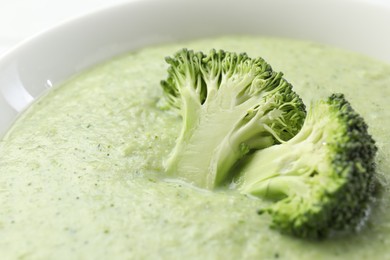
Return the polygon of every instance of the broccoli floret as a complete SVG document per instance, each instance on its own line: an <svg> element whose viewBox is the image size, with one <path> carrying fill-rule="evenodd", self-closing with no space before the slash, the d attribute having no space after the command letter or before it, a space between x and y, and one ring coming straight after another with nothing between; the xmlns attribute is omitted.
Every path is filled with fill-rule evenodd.
<svg viewBox="0 0 390 260"><path fill-rule="evenodd" d="M300 132L288 141L257 151L244 162L240 178L241 182L240 191L247 194L251 194L270 201L270 205L262 209L258 213L269 213L272 219L272 227L293 235L306 238L324 238L334 231L355 230L362 222L366 213L373 195L375 165L374 160L377 148L373 139L367 132L367 126L363 119L352 107L342 94L334 94L326 100L322 100L314 103L308 112L307 117Z"/></svg>
<svg viewBox="0 0 390 260"><path fill-rule="evenodd" d="M273 72L272 67L261 58L252 59L245 54L238 54L230 52L211 50L208 55L183 48L172 57L166 58L166 62L170 65L168 69L168 78L160 83L169 104L181 115L183 121L182 128L174 148L165 164L166 171L172 175L186 180L198 186L211 189L224 182L228 176L229 171L236 163L240 159L250 151L265 148L277 143L286 141L295 135L302 126L306 114L304 104L293 90L291 85L282 77L282 73Z"/></svg>

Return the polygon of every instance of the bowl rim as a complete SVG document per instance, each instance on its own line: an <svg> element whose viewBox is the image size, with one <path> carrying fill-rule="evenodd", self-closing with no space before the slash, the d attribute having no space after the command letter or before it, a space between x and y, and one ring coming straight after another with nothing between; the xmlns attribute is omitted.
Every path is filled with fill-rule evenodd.
<svg viewBox="0 0 390 260"><path fill-rule="evenodd" d="M0 53L0 66L3 61L8 59L8 57L13 55L23 48L28 45L33 41L38 39L57 30L62 27L70 26L72 23L76 23L81 21L86 20L90 17L98 15L102 13L110 12L115 9L120 8L139 3L147 3L160 2L165 1L166 3L173 2L177 2L174 0L123 0L125 1L113 3L95 8L70 17L49 26L32 34L4 51L5 52ZM338 0L341 2L348 2L352 4L361 4L371 6L377 6L386 10L390 11L390 2L385 0ZM199 2L207 2L207 0L196 0ZM320 2L323 0L311 0L314 2ZM209 0L218 2L219 0ZM390 58L388 62L390 63Z"/></svg>

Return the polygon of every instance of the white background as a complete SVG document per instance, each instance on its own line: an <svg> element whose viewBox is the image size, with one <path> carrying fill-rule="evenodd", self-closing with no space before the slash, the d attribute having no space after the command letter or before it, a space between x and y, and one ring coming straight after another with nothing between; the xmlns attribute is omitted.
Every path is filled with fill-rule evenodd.
<svg viewBox="0 0 390 260"><path fill-rule="evenodd" d="M127 1L125 0L0 0L0 55L25 39L60 22L82 14L88 12L111 5Z"/></svg>

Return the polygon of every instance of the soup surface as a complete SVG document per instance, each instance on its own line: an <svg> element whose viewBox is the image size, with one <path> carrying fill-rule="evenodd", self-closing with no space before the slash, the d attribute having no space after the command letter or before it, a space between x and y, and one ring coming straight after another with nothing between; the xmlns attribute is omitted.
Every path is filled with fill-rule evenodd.
<svg viewBox="0 0 390 260"><path fill-rule="evenodd" d="M234 36L151 47L116 58L82 73L54 88L32 105L18 120L0 142L0 251L3 259L156 259L160 258L173 259L185 258L222 259L377 259L390 258L390 195L386 187L390 172L390 66L360 55L313 43L282 39ZM306 104L335 92L343 92L353 106L366 120L379 148L377 159L379 180L385 185L384 195L371 213L371 217L362 231L353 236L316 242L306 241L282 235L268 227L270 220L268 216L260 216L255 212L263 205L261 200L247 197L232 191L224 190L213 192L198 189L182 182L164 179L162 162L172 148L181 126L181 120L176 114L159 108L159 100L162 94L159 81L166 78L166 64L164 59L183 47L206 51L212 48L248 53L251 57L261 56L271 64L276 71L282 71Z"/></svg>

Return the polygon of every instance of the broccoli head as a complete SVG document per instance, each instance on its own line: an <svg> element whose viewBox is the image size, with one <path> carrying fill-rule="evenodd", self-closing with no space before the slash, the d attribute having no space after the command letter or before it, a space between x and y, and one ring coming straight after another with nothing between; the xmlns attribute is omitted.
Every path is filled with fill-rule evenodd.
<svg viewBox="0 0 390 260"><path fill-rule="evenodd" d="M305 121L299 133L289 140L255 152L243 164L239 179L241 183L239 188L242 193L254 195L264 199L269 200L270 204L258 212L267 213L272 217L272 227L293 235L306 238L322 238L334 231L354 230L361 224L373 195L374 176L375 168L374 158L377 150L374 140L367 132L367 126L363 119L352 107L342 94L333 94L328 99L315 102L309 110Z"/></svg>
<svg viewBox="0 0 390 260"><path fill-rule="evenodd" d="M290 139L298 132L302 125L306 114L304 104L293 90L291 85L282 77L282 73L274 72L271 67L261 58L252 59L245 54L239 54L222 51L211 50L209 54L183 49L165 60L169 65L167 79L161 82L164 94L171 107L177 111L182 118L182 128L173 150L166 161L165 166L167 172L173 176L181 178L201 187L213 188L225 181L231 168L244 156L251 151L264 148Z"/></svg>

